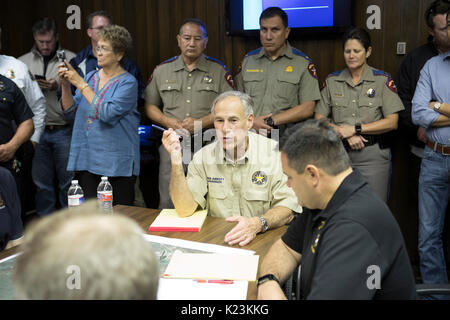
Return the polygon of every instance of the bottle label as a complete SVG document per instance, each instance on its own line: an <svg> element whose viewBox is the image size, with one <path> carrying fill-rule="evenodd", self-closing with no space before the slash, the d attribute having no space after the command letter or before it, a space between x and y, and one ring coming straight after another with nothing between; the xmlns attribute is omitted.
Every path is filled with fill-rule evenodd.
<svg viewBox="0 0 450 320"><path fill-rule="evenodd" d="M69 207L73 207L78 206L84 203L84 196L80 195L71 195L73 196L68 196L68 205Z"/></svg>
<svg viewBox="0 0 450 320"><path fill-rule="evenodd" d="M113 193L111 192L98 192L97 195L97 199L102 202L111 201L113 201Z"/></svg>

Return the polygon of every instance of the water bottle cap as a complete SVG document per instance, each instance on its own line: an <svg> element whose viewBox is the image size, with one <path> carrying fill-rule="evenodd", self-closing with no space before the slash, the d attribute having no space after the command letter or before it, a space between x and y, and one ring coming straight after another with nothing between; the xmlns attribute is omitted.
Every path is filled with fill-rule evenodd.
<svg viewBox="0 0 450 320"><path fill-rule="evenodd" d="M103 181L107 181L108 179L108 177L101 177L102 182Z"/></svg>
<svg viewBox="0 0 450 320"><path fill-rule="evenodd" d="M72 184L78 184L79 183L78 180L72 180Z"/></svg>

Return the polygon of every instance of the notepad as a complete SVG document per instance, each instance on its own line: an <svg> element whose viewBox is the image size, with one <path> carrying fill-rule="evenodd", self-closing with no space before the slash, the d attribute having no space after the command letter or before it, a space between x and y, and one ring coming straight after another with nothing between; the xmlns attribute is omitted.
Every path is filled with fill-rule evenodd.
<svg viewBox="0 0 450 320"><path fill-rule="evenodd" d="M184 253L180 251L176 251L173 255L171 260L164 273L164 278L193 279L199 279L212 280L217 279L222 280L224 279L229 280L256 281L257 272L259 259L259 255L240 255L189 253Z"/></svg>
<svg viewBox="0 0 450 320"><path fill-rule="evenodd" d="M161 211L161 212L149 228L149 231L160 232L199 232L202 227L207 215L207 210L203 210L195 212L192 216L183 218L179 217L177 213L174 209L165 209Z"/></svg>

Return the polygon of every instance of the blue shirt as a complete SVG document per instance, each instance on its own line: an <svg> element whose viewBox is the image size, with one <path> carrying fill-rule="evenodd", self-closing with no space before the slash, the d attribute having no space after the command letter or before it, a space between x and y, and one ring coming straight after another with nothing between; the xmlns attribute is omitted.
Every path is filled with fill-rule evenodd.
<svg viewBox="0 0 450 320"><path fill-rule="evenodd" d="M439 118L441 114L429 108L430 101L437 101L443 103L450 103L450 51L432 58L427 62L421 71L420 79L417 85L412 104L412 119L414 124L424 127L428 137L431 141L446 145L450 145L450 127L434 127L430 126Z"/></svg>
<svg viewBox="0 0 450 320"><path fill-rule="evenodd" d="M92 49L92 45L88 45L87 47L78 53L76 57L71 60L70 63L79 74L83 77L92 71L101 69L99 68L97 59L93 53ZM128 58L124 57L121 62L122 68L127 71L135 77L138 83L138 91L139 105L144 105L145 103L142 98L141 98L146 86L143 79L139 69L135 62Z"/></svg>
<svg viewBox="0 0 450 320"><path fill-rule="evenodd" d="M100 89L98 88L99 80L98 71L92 71L85 78L91 89L96 93L91 106L77 89L74 99L74 105L64 112L68 118L75 118L67 171L87 171L94 174L111 177L123 177L138 176L140 167L139 154L139 142L138 129L140 116L137 110L137 81L130 73L126 72L111 79Z"/></svg>

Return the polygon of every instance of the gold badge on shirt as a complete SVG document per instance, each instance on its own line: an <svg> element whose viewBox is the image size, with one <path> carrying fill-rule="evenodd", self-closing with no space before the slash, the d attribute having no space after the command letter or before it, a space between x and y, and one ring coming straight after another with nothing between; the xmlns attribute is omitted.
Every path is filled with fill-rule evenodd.
<svg viewBox="0 0 450 320"><path fill-rule="evenodd" d="M375 89L371 88L367 91L367 96L371 98L375 97L375 93L376 95Z"/></svg>
<svg viewBox="0 0 450 320"><path fill-rule="evenodd" d="M285 72L290 73L294 72L293 71L293 67L292 66L288 66L287 68L286 66Z"/></svg>

